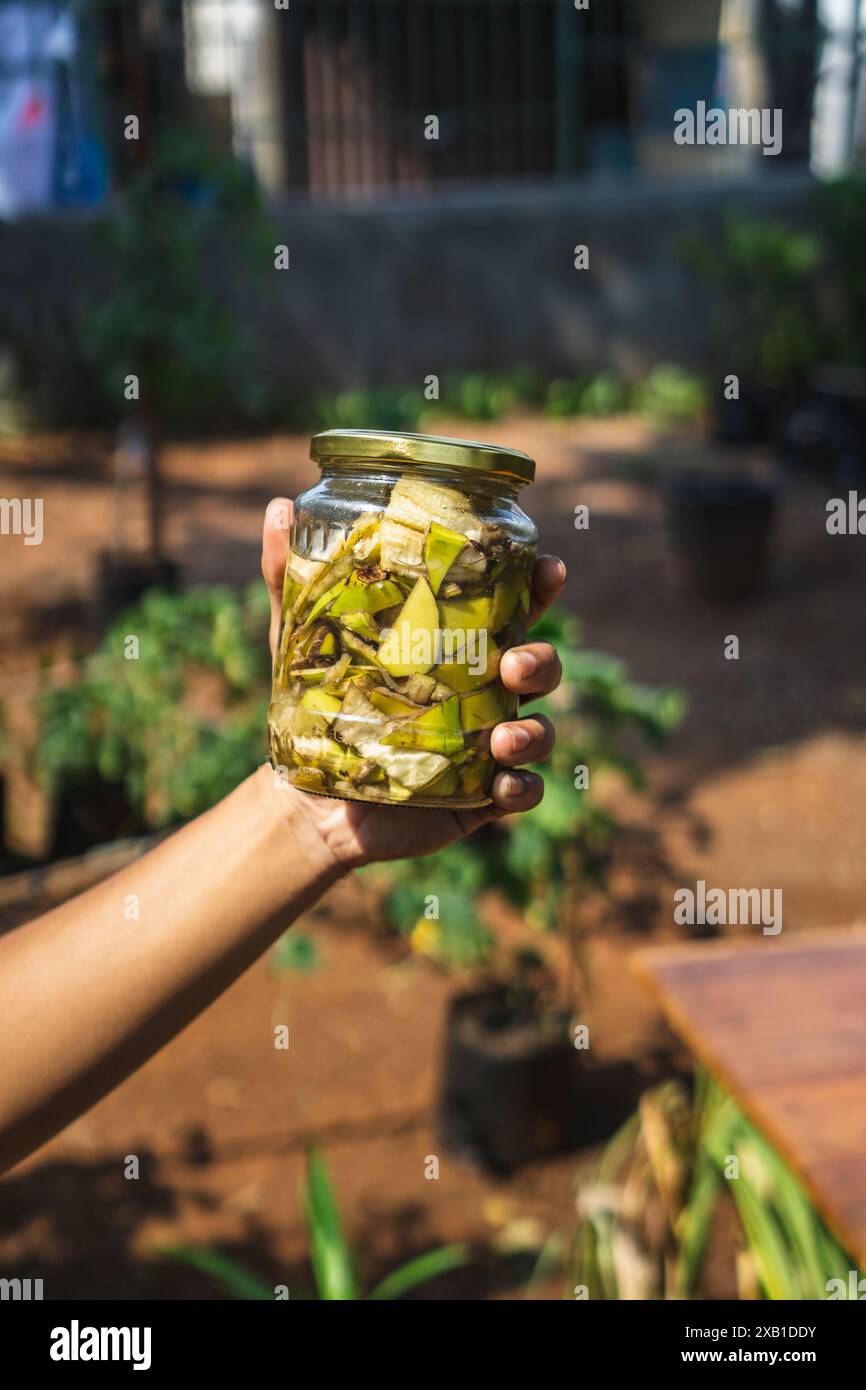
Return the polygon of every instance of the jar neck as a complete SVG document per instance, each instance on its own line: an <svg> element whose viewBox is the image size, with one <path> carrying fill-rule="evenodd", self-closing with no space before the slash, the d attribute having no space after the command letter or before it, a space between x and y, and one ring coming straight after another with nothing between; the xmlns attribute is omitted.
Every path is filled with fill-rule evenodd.
<svg viewBox="0 0 866 1390"><path fill-rule="evenodd" d="M527 485L526 481L501 474L496 474L465 468L452 468L413 463L409 468L390 461L376 461L362 465L339 461L319 464L323 480L346 479L359 483L376 479L397 482L401 477L410 478L415 477L481 497L516 499L520 491Z"/></svg>

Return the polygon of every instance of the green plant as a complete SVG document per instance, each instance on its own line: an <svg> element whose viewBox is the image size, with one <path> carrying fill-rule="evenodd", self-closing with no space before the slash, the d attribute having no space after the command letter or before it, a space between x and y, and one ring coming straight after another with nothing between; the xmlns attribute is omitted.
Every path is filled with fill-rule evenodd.
<svg viewBox="0 0 866 1390"><path fill-rule="evenodd" d="M608 416L627 410L630 404L630 393L628 385L613 372L603 371L589 378L557 379L548 384L545 399L545 409L547 414L554 416L582 415L592 417Z"/></svg>
<svg viewBox="0 0 866 1390"><path fill-rule="evenodd" d="M819 270L825 255L820 237L812 232L795 230L787 225L730 212L725 218L721 243L711 242L693 235L680 240L682 260L708 284L716 297L720 357L725 371L749 375L754 383L773 388L796 386L825 352L826 335L820 321L816 294Z"/></svg>
<svg viewBox="0 0 866 1390"><path fill-rule="evenodd" d="M116 269L117 282L112 294L86 311L82 324L84 352L95 368L107 399L120 411L128 397L128 378L137 377L137 391L127 408L144 440L149 497L150 551L158 559L162 552L159 452L167 428L180 424L200 426L227 403L254 417L266 403L255 351L225 299L214 292L207 273L218 246L224 256L261 268L273 258L273 242L252 175L236 160L214 152L196 130L179 127L163 136L117 206L100 224L101 239Z"/></svg>
<svg viewBox="0 0 866 1390"><path fill-rule="evenodd" d="M841 1279L846 1287L855 1264L826 1227L799 1181L727 1094L701 1069L697 1070L693 1104L680 1084L672 1082L644 1095L639 1108L603 1151L591 1179L581 1186L578 1205L582 1220L576 1237L572 1277L595 1298L690 1298L698 1288L719 1203L731 1199L739 1220L743 1245L736 1268L740 1296L780 1300L826 1300L831 1279ZM737 1160L737 1173L732 1174L731 1159Z"/></svg>
<svg viewBox="0 0 866 1390"><path fill-rule="evenodd" d="M866 177L861 173L848 173L821 185L819 197L822 238L826 246L825 260L833 275L827 297L827 314L832 327L832 342L828 355L832 360L847 365L866 367L866 271L864 267L863 248L866 243Z"/></svg>
<svg viewBox="0 0 866 1390"><path fill-rule="evenodd" d="M320 961L317 948L313 939L295 928L281 935L275 946L271 956L271 968L275 973L290 972L301 974L310 974L319 969Z"/></svg>
<svg viewBox="0 0 866 1390"><path fill-rule="evenodd" d="M558 609L537 622L531 637L556 643L564 668L561 690L532 707L549 716L557 726L557 742L551 762L544 764L545 798L536 809L509 822L507 828L492 826L434 856L367 870L385 886L384 910L391 925L412 939L412 944L444 965L459 968L480 964L491 957L492 938L481 916L479 897L487 891L500 890L534 928L571 927L568 918L578 882L603 887L605 857L618 826L595 789L605 774L613 774L638 791L645 785L641 756L648 748L660 746L682 717L685 703L675 690L653 690L631 681L621 661L578 648L578 622ZM583 768L590 770L590 787L580 788Z"/></svg>
<svg viewBox="0 0 866 1390"><path fill-rule="evenodd" d="M630 411L640 411L659 421L677 423L696 419L705 407L706 391L702 380L675 366L663 363L643 382L631 384L610 370L547 381L534 369L523 367L498 373L478 372L451 374L440 379L438 398L430 401L419 386L391 385L314 393L311 399L283 409L281 420L305 431L337 426L346 428L433 429L440 418L457 416L468 421L494 421L520 410L540 409L552 417L603 417Z"/></svg>
<svg viewBox="0 0 866 1390"><path fill-rule="evenodd" d="M34 755L37 774L56 794L87 782L95 775L122 788L144 826L157 827L197 815L227 793L262 760L269 665L265 640L268 604L263 586L257 582L242 594L221 586L197 588L180 595L153 590L109 629L95 653L79 662L79 678L68 686L44 690L38 698L39 736Z"/></svg>
<svg viewBox="0 0 866 1390"><path fill-rule="evenodd" d="M707 405L708 395L704 381L672 364L659 364L635 390L633 400L638 411L652 419L664 424L680 424L691 423L700 417Z"/></svg>
<svg viewBox="0 0 866 1390"><path fill-rule="evenodd" d="M318 1299L327 1301L372 1300L393 1300L447 1272L465 1265L470 1257L469 1247L464 1244L452 1245L433 1250L408 1262L389 1274L364 1296L360 1294L354 1259L345 1237L336 1197L324 1160L315 1150L308 1153L306 1174L301 1193L301 1202L310 1244L310 1256ZM274 1290L238 1263L216 1252L185 1246L166 1248L162 1253L205 1272L235 1298L273 1301Z"/></svg>

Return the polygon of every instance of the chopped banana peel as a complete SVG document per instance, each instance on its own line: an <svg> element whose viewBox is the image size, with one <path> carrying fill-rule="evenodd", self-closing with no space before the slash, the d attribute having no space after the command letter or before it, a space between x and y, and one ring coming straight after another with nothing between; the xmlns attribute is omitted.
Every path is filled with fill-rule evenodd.
<svg viewBox="0 0 866 1390"><path fill-rule="evenodd" d="M308 767L300 767L291 771L290 778L292 784L302 790L314 792L323 792L327 786L324 772L320 769Z"/></svg>
<svg viewBox="0 0 866 1390"><path fill-rule="evenodd" d="M438 605L442 628L455 631L467 631L484 629L492 630L492 621L494 610L494 599L487 595L443 601Z"/></svg>
<svg viewBox="0 0 866 1390"><path fill-rule="evenodd" d="M477 512L469 494L422 477L404 475L393 487L385 510L365 512L346 533L314 525L296 513L292 535L302 552L290 551L283 588L282 617L268 727L271 757L295 787L312 793L386 804L477 806L488 803L496 764L489 752L490 732L496 724L517 714L517 701L497 679L502 652L523 639L530 600L532 552Z"/></svg>
<svg viewBox="0 0 866 1390"><path fill-rule="evenodd" d="M490 638L487 642L487 649L484 658L474 662L470 660L447 662L437 667L430 673L437 679L448 685L453 690L462 694L479 689L497 678L502 654Z"/></svg>
<svg viewBox="0 0 866 1390"><path fill-rule="evenodd" d="M411 700L423 706L432 699L437 683L433 678L425 675L416 675L403 682L402 693Z"/></svg>
<svg viewBox="0 0 866 1390"><path fill-rule="evenodd" d="M342 704L341 700L335 696L320 688L314 688L305 692L300 701L300 708L322 714L330 718L340 712Z"/></svg>
<svg viewBox="0 0 866 1390"><path fill-rule="evenodd" d="M462 534L432 522L427 533L424 556L429 583L433 593L437 594L454 561L464 548L465 538Z"/></svg>
<svg viewBox="0 0 866 1390"><path fill-rule="evenodd" d="M344 588L347 582L345 577L319 597L308 614L306 621L311 623L326 608L332 605Z"/></svg>
<svg viewBox="0 0 866 1390"><path fill-rule="evenodd" d="M498 633L511 619L520 600L521 586L517 586L501 581L496 583L493 596L492 610L490 618L490 629L493 634Z"/></svg>
<svg viewBox="0 0 866 1390"><path fill-rule="evenodd" d="M405 721L384 737L383 742L389 745L441 753L448 758L463 751L463 736L460 721L459 700L456 696L437 705L411 720Z"/></svg>
<svg viewBox="0 0 866 1390"><path fill-rule="evenodd" d="M351 667L351 654L343 654L326 672L321 683L325 687L334 688L338 687Z"/></svg>
<svg viewBox="0 0 866 1390"><path fill-rule="evenodd" d="M506 719L512 718L516 710L516 701L496 684L492 684L478 691L460 697L460 717L463 730L466 734L492 727ZM506 705L514 705L507 709Z"/></svg>
<svg viewBox="0 0 866 1390"><path fill-rule="evenodd" d="M386 514L382 522L380 540L381 565L388 571L418 577L424 572L424 534L389 519Z"/></svg>
<svg viewBox="0 0 866 1390"><path fill-rule="evenodd" d="M369 613L359 611L346 613L340 616L339 620L341 627L373 645L379 644L379 629L373 621Z"/></svg>
<svg viewBox="0 0 866 1390"><path fill-rule="evenodd" d="M388 629L379 649L378 662L394 677L426 674L434 664L439 626L439 613L430 585L422 576L416 582L393 627Z"/></svg>
<svg viewBox="0 0 866 1390"><path fill-rule="evenodd" d="M452 798L458 789L460 778L460 769L452 764L426 788L426 796L431 797Z"/></svg>
<svg viewBox="0 0 866 1390"><path fill-rule="evenodd" d="M361 580L360 575L364 572L360 570L355 572L358 577L348 582L335 598L330 608L331 616L361 612L373 614L401 602L404 596L401 588L396 584L386 579L374 580Z"/></svg>
<svg viewBox="0 0 866 1390"><path fill-rule="evenodd" d="M401 695L396 695L385 689L371 691L369 697L370 701L376 708L389 717L411 717L424 714L425 706L409 700Z"/></svg>

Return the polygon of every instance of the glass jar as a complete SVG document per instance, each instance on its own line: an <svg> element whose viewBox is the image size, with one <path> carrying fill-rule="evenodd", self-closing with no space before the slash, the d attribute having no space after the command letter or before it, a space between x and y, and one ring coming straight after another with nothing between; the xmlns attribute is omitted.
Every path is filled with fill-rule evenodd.
<svg viewBox="0 0 866 1390"><path fill-rule="evenodd" d="M329 430L313 437L310 456L321 466L321 480L295 500L268 719L270 759L299 789L359 801L427 807L471 808L488 804L496 765L489 750L492 727L517 715L517 697L504 687L497 673L502 652L525 639L538 530L516 503L517 491L534 477L534 462L522 452L454 439L379 431Z"/></svg>

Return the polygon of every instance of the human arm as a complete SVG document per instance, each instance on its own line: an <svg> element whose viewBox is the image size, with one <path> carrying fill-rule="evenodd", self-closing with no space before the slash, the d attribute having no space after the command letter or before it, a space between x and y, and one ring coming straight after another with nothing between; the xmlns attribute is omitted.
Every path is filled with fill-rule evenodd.
<svg viewBox="0 0 866 1390"><path fill-rule="evenodd" d="M207 1006L338 879L363 862L432 852L496 816L538 804L541 779L529 772L511 789L500 772L493 807L465 813L371 807L307 795L281 783L269 767L261 767L215 807L129 866L90 890L0 939L0 1169L9 1167L71 1121L147 1060ZM547 692L559 681L556 654L544 643L505 654L502 680L523 694ZM531 717L494 730L492 748L499 761L513 765L546 757L553 740L549 725ZM273 603L278 604L287 537L274 529L272 507L266 520L263 569ZM547 561L536 570L535 604L539 611L558 591L563 580L556 562ZM511 747L515 724L524 726L529 741L519 751ZM537 659L531 675L521 670L524 651Z"/></svg>

